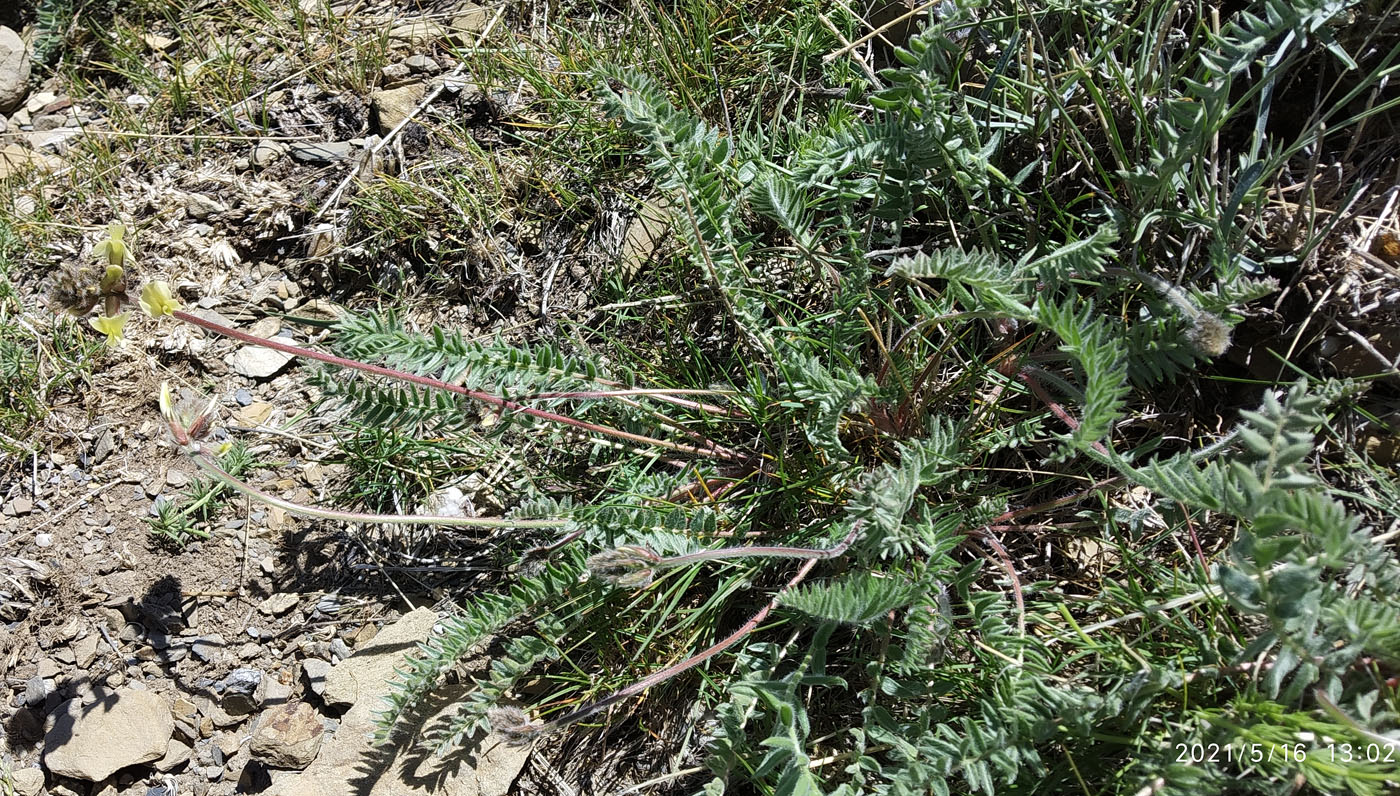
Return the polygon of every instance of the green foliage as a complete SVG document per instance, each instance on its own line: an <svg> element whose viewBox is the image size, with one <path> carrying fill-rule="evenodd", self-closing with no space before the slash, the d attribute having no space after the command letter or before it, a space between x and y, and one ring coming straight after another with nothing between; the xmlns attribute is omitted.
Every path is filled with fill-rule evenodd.
<svg viewBox="0 0 1400 796"><path fill-rule="evenodd" d="M784 605L818 619L848 624L865 625L883 617L891 611L909 604L918 593L915 584L880 577L873 573L861 573L853 578L819 586L809 585L785 594L781 600Z"/></svg>
<svg viewBox="0 0 1400 796"><path fill-rule="evenodd" d="M796 31L841 30L821 46L793 35L766 46L806 65L849 94L831 110L799 105L735 125L721 85L718 104L663 58L657 79L611 66L598 73L597 97L672 208L683 250L631 284L638 306L685 292L706 309L646 315L685 346L663 351L629 312L578 323L569 345L478 343L441 330L410 331L391 313L344 320L334 327L339 352L593 421L674 432L742 452L721 462L621 447L532 450L519 515L569 517L566 535L503 542L515 576L505 590L473 599L422 644L401 675L377 737L382 742L467 655L494 643L499 652L450 720L426 740L440 754L471 743L536 680L549 694L531 699L539 733L585 718L652 731L657 703L713 707L704 758L707 794L1190 793L1251 789L1374 792L1400 774L1382 765L1346 773L1305 758L1192 766L1174 750L1212 743L1285 745L1298 737L1395 740L1400 706L1388 677L1400 660L1400 570L1355 502L1328 486L1314 440L1347 389L1300 384L1241 415L1240 427L1192 452L1163 418L1181 418L1195 371L1216 366L1246 305L1277 288L1274 279L1251 277L1268 259L1255 229L1264 191L1297 152L1266 134L1281 77L1319 51L1345 65L1351 58L1337 28L1348 3L1290 5L1265 0L1215 27L1176 4L1052 4L1031 15L1015 4L944 3L880 73L804 60L859 35L857 19L801 2L790 13ZM478 428L458 397L364 380L322 382L389 441L428 429L512 457L551 426L540 422L518 436ZM724 381L737 411L707 414L682 405L562 398L557 394L655 383L702 390ZM585 576L588 560L626 570L606 588ZM641 686L667 692L634 707Z"/></svg>
<svg viewBox="0 0 1400 796"><path fill-rule="evenodd" d="M583 570L582 557L572 550L563 560L552 562L535 575L518 579L505 594L486 595L462 607L460 613L442 620L429 638L419 643L417 652L410 656L386 700L387 706L378 716L375 737L376 743L388 743L397 722L439 684L446 673L471 651L512 623L527 617L542 605L561 598L576 585ZM504 687L472 699L439 743L444 746L450 746L468 737L480 724L480 718L499 697ZM543 656L549 649L536 643L513 648L516 656L533 662L536 655ZM519 666L506 661L497 672L500 677L512 680L519 675ZM471 705L481 705L480 713Z"/></svg>
<svg viewBox="0 0 1400 796"><path fill-rule="evenodd" d="M164 499L157 504L157 515L146 519L149 533L161 543L176 550L181 550L193 541L208 539L212 536L207 526L216 519L227 498L225 484L201 477L193 480L184 489L180 497ZM252 469L256 462L246 445L240 440L232 443L227 451L219 457L220 467L235 477L241 477Z"/></svg>

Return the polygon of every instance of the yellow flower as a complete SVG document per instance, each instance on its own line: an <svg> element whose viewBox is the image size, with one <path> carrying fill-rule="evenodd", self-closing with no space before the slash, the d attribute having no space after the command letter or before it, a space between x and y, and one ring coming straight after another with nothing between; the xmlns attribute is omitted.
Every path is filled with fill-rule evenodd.
<svg viewBox="0 0 1400 796"><path fill-rule="evenodd" d="M108 265L103 276L100 281L100 289L103 294L109 294L122 292L119 288L124 277L124 272L123 268L117 265Z"/></svg>
<svg viewBox="0 0 1400 796"><path fill-rule="evenodd" d="M170 287L165 281L158 280L147 283L142 289L139 303L142 309L153 318L171 314L181 307L173 297Z"/></svg>
<svg viewBox="0 0 1400 796"><path fill-rule="evenodd" d="M164 418L170 421L176 420L170 387L168 381L163 381L159 398L159 408Z"/></svg>
<svg viewBox="0 0 1400 796"><path fill-rule="evenodd" d="M134 260L134 256L131 252L130 248L124 241L125 226L119 220L109 223L107 230L108 238L101 241L94 247L93 254L99 259L105 258L110 265L121 266L129 259Z"/></svg>
<svg viewBox="0 0 1400 796"><path fill-rule="evenodd" d="M90 325L98 332L107 336L107 346L115 347L122 337L124 326L129 317L130 313L127 312L112 316L100 316L90 320Z"/></svg>

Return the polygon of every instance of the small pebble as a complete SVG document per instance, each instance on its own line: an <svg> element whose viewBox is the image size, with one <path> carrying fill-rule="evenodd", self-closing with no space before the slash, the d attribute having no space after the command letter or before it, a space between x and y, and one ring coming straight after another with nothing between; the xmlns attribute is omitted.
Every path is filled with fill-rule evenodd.
<svg viewBox="0 0 1400 796"><path fill-rule="evenodd" d="M252 404L254 400L252 392L245 388L240 388L235 392L234 399L241 406L248 406Z"/></svg>
<svg viewBox="0 0 1400 796"><path fill-rule="evenodd" d="M348 659L352 654L350 649L342 639L336 638L331 643L331 654L342 660Z"/></svg>
<svg viewBox="0 0 1400 796"><path fill-rule="evenodd" d="M53 545L53 536L49 533L41 533L35 535L35 543L38 548L47 548Z"/></svg>
<svg viewBox="0 0 1400 796"><path fill-rule="evenodd" d="M25 691L25 703L32 707L42 706L54 686L53 681L35 677L27 681Z"/></svg>

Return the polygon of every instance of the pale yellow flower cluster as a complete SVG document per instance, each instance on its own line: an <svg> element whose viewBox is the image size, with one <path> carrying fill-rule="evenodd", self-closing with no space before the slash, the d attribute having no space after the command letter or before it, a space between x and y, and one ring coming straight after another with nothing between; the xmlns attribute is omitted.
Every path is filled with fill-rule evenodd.
<svg viewBox="0 0 1400 796"><path fill-rule="evenodd" d="M108 346L116 346L122 338L125 326L130 316L130 312L115 312L120 307L121 295L124 291L124 266L129 262L134 263L135 259L130 246L125 240L126 226L119 221L114 221L107 226L108 237L97 244L93 249L94 256L108 264L101 282L101 292L105 299L103 313L89 322L93 329L106 336ZM143 311L153 318L170 315L179 308L168 283L158 280L146 284L141 291L139 304Z"/></svg>

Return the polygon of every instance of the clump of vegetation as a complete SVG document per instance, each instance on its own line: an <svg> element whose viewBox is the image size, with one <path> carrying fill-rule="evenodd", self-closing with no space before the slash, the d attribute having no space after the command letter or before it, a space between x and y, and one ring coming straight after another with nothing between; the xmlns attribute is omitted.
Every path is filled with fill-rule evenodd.
<svg viewBox="0 0 1400 796"><path fill-rule="evenodd" d="M690 28L655 7L645 18L645 70L608 68L595 41L562 46L558 76L511 52L494 64L573 116L531 143L556 157L577 152L585 177L644 171L665 200L682 247L634 282L614 282L618 305L552 341L516 345L411 325L392 309L347 316L330 325L333 354L253 335L181 310L163 282L146 285L141 304L150 314L327 365L317 385L374 433L351 438L346 456L366 466L341 501L382 509L455 479L452 467L412 468L412 457L465 449L522 470L499 516L380 514L290 503L245 483L246 456L220 459L205 439L213 416L161 403L174 439L207 476L152 529L183 545L225 489L328 521L490 530L509 581L442 620L400 672L377 739L387 744L468 655L491 643L492 662L446 722L413 741L443 755L476 745L492 730L517 743L607 725L610 738L661 744L676 757L652 777L711 794L1099 793L1162 794L1245 790L1386 793L1398 787L1400 569L1376 520L1400 509L1394 481L1337 441L1336 420L1368 385L1305 376L1268 384L1231 367L1237 329L1337 233L1337 216L1294 209L1282 241L1270 196L1293 170L1362 146L1395 105L1384 94L1400 53L1369 3L1259 0L1229 15L1160 2L1024 6L996 1L939 3L902 47L871 47L862 18L805 2L779 10L692 5ZM384 236L437 251L410 201L423 187L406 181L360 193L354 212L386 215ZM1278 105L1307 73L1324 101L1300 122L1280 123ZM495 207L463 212L461 185L424 206L458 213L461 238ZM1323 452L1378 484L1363 496L1340 485ZM573 199L597 189L559 177L545 187Z"/></svg>
<svg viewBox="0 0 1400 796"><path fill-rule="evenodd" d="M196 478L183 489L181 497L161 501L156 507L157 515L146 520L149 526L149 532L163 544L179 551L192 542L211 538L208 526L218 515L227 502L229 491L224 483L209 478ZM252 469L255 459L242 441L233 441L219 458L219 467L235 478L243 476Z"/></svg>

